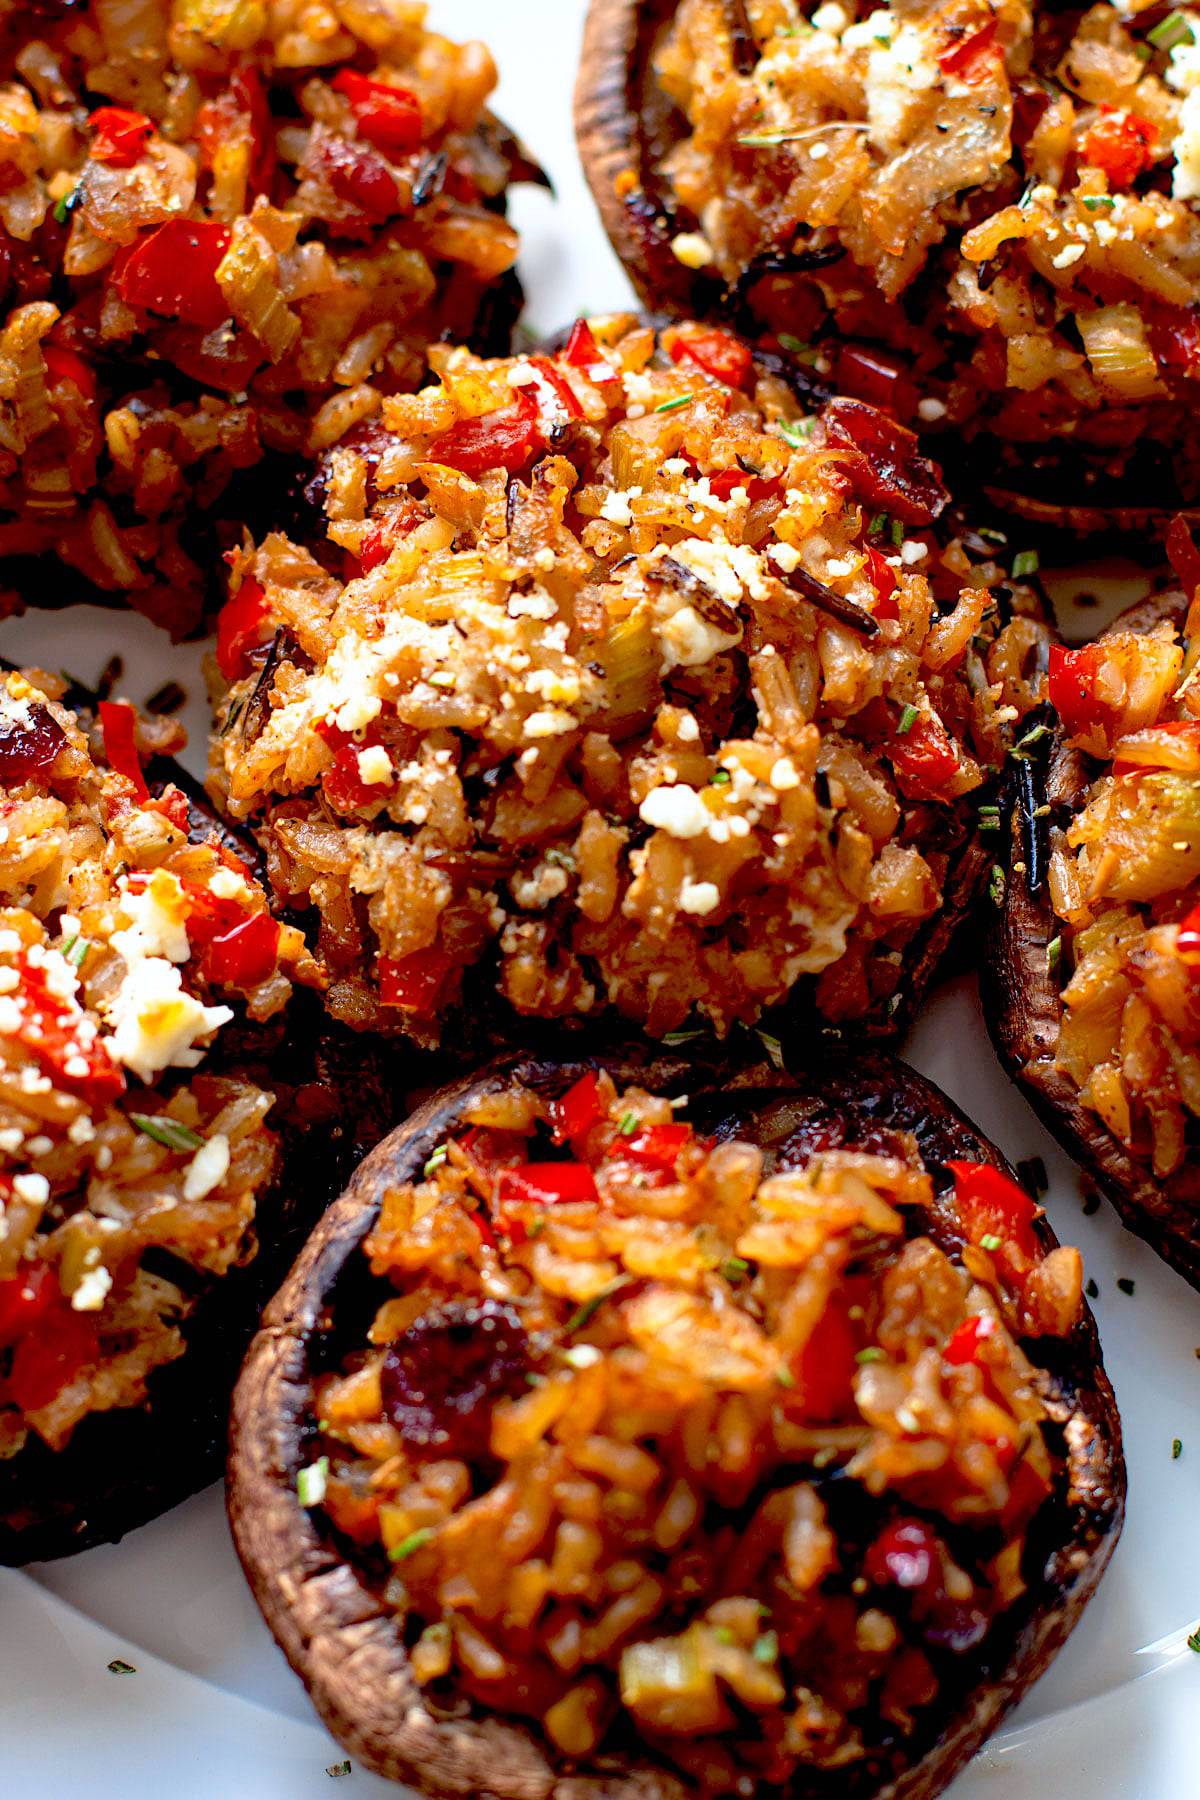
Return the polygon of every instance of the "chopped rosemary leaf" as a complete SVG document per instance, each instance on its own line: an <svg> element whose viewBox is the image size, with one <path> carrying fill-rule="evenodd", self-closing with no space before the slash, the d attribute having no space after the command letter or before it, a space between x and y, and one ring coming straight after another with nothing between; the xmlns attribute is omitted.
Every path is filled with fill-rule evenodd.
<svg viewBox="0 0 1200 1800"><path fill-rule="evenodd" d="M1004 869L999 865L994 864L990 875L988 891L989 898L994 905L999 906L1004 903L1006 881Z"/></svg>
<svg viewBox="0 0 1200 1800"><path fill-rule="evenodd" d="M868 525L868 535L878 536L884 533L888 525L888 515L882 511L871 516Z"/></svg>
<svg viewBox="0 0 1200 1800"><path fill-rule="evenodd" d="M1089 210L1096 210L1100 208L1112 208L1115 204L1115 197L1107 195L1100 196L1083 196L1082 201L1083 206Z"/></svg>
<svg viewBox="0 0 1200 1800"><path fill-rule="evenodd" d="M710 785L716 785L721 786L730 784L732 780L732 775L730 770L723 768L718 768L710 778Z"/></svg>
<svg viewBox="0 0 1200 1800"><path fill-rule="evenodd" d="M1176 1438L1172 1440L1172 1448L1171 1450L1172 1460L1179 1460L1182 1454L1183 1446L1182 1439Z"/></svg>
<svg viewBox="0 0 1200 1800"><path fill-rule="evenodd" d="M1061 936L1057 936L1046 945L1046 964L1048 973L1055 973L1061 961L1062 947L1062 941Z"/></svg>
<svg viewBox="0 0 1200 1800"><path fill-rule="evenodd" d="M785 1067L782 1045L779 1038L761 1029L757 1029L756 1034L773 1067L781 1071Z"/></svg>
<svg viewBox="0 0 1200 1800"><path fill-rule="evenodd" d="M770 1630L762 1634L756 1641L752 1650L752 1655L755 1661L765 1664L773 1664L778 1661L779 1651L778 1635L776 1631Z"/></svg>
<svg viewBox="0 0 1200 1800"><path fill-rule="evenodd" d="M904 528L901 520L893 518L890 525L891 539L894 547L898 550L902 547L904 540Z"/></svg>
<svg viewBox="0 0 1200 1800"><path fill-rule="evenodd" d="M719 1265L719 1271L726 1280L732 1282L740 1281L748 1273L750 1265L747 1260L739 1256L731 1255Z"/></svg>
<svg viewBox="0 0 1200 1800"><path fill-rule="evenodd" d="M1186 1643L1188 1649L1196 1653L1200 1654L1200 1627L1195 1632L1188 1636Z"/></svg>
<svg viewBox="0 0 1200 1800"><path fill-rule="evenodd" d="M402 1562L413 1555L434 1537L436 1530L432 1527L423 1527L414 1530L388 1551L388 1559L394 1563Z"/></svg>
<svg viewBox="0 0 1200 1800"><path fill-rule="evenodd" d="M448 1146L443 1143L436 1147L424 1165L423 1174L425 1179L430 1178L435 1171L439 1167L448 1159Z"/></svg>
<svg viewBox="0 0 1200 1800"><path fill-rule="evenodd" d="M581 1304L568 1319L563 1329L564 1336L572 1336L586 1325L604 1303L626 1285L626 1277L619 1277L599 1292Z"/></svg>
<svg viewBox="0 0 1200 1800"><path fill-rule="evenodd" d="M675 411L690 403L694 397L694 392L689 392L659 404L653 410L655 414L662 414Z"/></svg>
<svg viewBox="0 0 1200 1800"><path fill-rule="evenodd" d="M993 1253L1001 1248L1003 1241L1002 1237L995 1234L983 1234L980 1239L980 1245L987 1253Z"/></svg>
<svg viewBox="0 0 1200 1800"><path fill-rule="evenodd" d="M324 1501L329 1470L329 1455L323 1455L315 1462L301 1469L297 1475L296 1490L299 1503L302 1507L308 1508L320 1505Z"/></svg>
<svg viewBox="0 0 1200 1800"><path fill-rule="evenodd" d="M1037 550L1021 550L1014 557L1012 567L1012 573L1015 578L1021 578L1036 573L1041 565Z"/></svg>
<svg viewBox="0 0 1200 1800"><path fill-rule="evenodd" d="M794 448L805 448L811 436L815 421L807 418L793 423L780 421L778 425L779 434L787 444Z"/></svg>
<svg viewBox="0 0 1200 1800"><path fill-rule="evenodd" d="M899 719L896 729L896 734L902 736L907 734L920 716L918 708L910 703L905 705Z"/></svg>
<svg viewBox="0 0 1200 1800"><path fill-rule="evenodd" d="M662 1041L667 1047L679 1047L695 1041L705 1035L703 1028L684 1028L664 1034Z"/></svg>
<svg viewBox="0 0 1200 1800"><path fill-rule="evenodd" d="M619 1134L625 1137L630 1137L637 1131L639 1122L636 1113L627 1110L622 1116L617 1127Z"/></svg>
<svg viewBox="0 0 1200 1800"><path fill-rule="evenodd" d="M176 1151L196 1150L202 1147L205 1141L202 1137L185 1125L165 1114L151 1115L140 1113L130 1113L128 1118L142 1132L165 1147Z"/></svg>
<svg viewBox="0 0 1200 1800"><path fill-rule="evenodd" d="M860 1366L885 1360L885 1353L881 1347L872 1345L864 1348L856 1352L855 1360Z"/></svg>
<svg viewBox="0 0 1200 1800"><path fill-rule="evenodd" d="M796 1379L787 1364L780 1364L775 1371L775 1379L778 1385L788 1390L795 1389L797 1385Z"/></svg>
<svg viewBox="0 0 1200 1800"><path fill-rule="evenodd" d="M1027 751L1050 734L1050 727L1043 722L1033 727L1018 740L1014 748L1014 754L1019 754Z"/></svg>
<svg viewBox="0 0 1200 1800"><path fill-rule="evenodd" d="M1118 1278L1116 1282L1117 1288L1128 1296L1132 1297L1135 1292L1135 1281L1131 1278Z"/></svg>
<svg viewBox="0 0 1200 1800"><path fill-rule="evenodd" d="M114 1657L107 1665L108 1672L117 1675L131 1675L137 1672L136 1667L123 1659Z"/></svg>

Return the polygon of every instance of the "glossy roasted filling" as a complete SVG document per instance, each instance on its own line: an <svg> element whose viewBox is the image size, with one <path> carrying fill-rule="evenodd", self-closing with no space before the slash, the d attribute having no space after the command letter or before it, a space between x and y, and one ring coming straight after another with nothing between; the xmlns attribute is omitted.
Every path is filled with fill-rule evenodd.
<svg viewBox="0 0 1200 1800"><path fill-rule="evenodd" d="M587 1072L554 1103L514 1085L475 1099L414 1184L388 1188L365 1249L372 1271L391 1285L361 1350L317 1386L314 1452L297 1488L373 1568L403 1623L416 1679L439 1709L466 1693L488 1708L538 1719L555 1749L577 1759L639 1737L715 1792L745 1776L781 1783L800 1765L836 1769L904 1739L1024 1590L1021 1552L1028 1527L1059 1480L1037 1373L1019 1338L1068 1334L1081 1308L1078 1252L1038 1246L1033 1201L989 1164L953 1163L954 1195L938 1195L908 1135L877 1130L864 1148L820 1116L796 1125L769 1166L753 1144L700 1136L677 1103Z"/></svg>
<svg viewBox="0 0 1200 1800"><path fill-rule="evenodd" d="M1190 612L1183 631L1166 622L1147 636L1118 631L1078 650L1051 649L1050 692L1071 742L1101 766L1082 812L1053 836L1049 893L1063 932L1050 949L1051 964L1065 979L1057 1060L1077 1087L1080 1099L1116 1137L1164 1178L1182 1167L1200 1108L1200 709L1195 697L1196 622Z"/></svg>
<svg viewBox="0 0 1200 1800"><path fill-rule="evenodd" d="M561 353L483 362L458 349L431 352L440 385L384 402L382 421L335 448L310 493L324 501L325 535L304 546L275 533L237 560L217 654L231 688L213 747L213 793L261 834L275 891L289 907L315 909L333 1013L351 1024L433 1038L469 973L524 1016L570 1017L611 1006L660 1035L697 1015L723 1032L783 1000L806 978L825 1019L851 1020L902 1001L906 946L942 905L948 869L973 823L975 795L1028 705L1040 633L1029 597L996 562L929 528L946 503L939 476L908 433L862 402L835 401L815 420L728 335L686 324L656 333L626 317L578 324Z"/></svg>
<svg viewBox="0 0 1200 1800"><path fill-rule="evenodd" d="M264 1123L274 1096L221 1062L213 1073L202 1064L238 1011L263 1021L285 1006L293 979L317 976L298 931L275 923L247 867L215 841L189 843L187 802L177 788L148 795L139 753L166 744L173 726L139 724L132 707L116 701L100 707L105 759L96 761L81 722L60 703L61 682L12 674L0 679L0 1453L15 1454L31 1430L59 1449L84 1414L141 1403L148 1372L183 1352L179 1325L198 1283L171 1279L171 1264L216 1278L252 1254L256 1200L276 1174L277 1140Z"/></svg>
<svg viewBox="0 0 1200 1800"><path fill-rule="evenodd" d="M503 194L517 152L485 112L496 71L483 45L458 46L423 29L423 5L363 7L194 0L120 8L98 0L87 7L35 10L0 51L9 80L0 93L0 366L4 423L0 447L0 550L6 557L56 552L95 587L122 594L178 633L196 626L211 571L198 565L195 525L228 486L268 453L316 453L378 408L380 394L418 385L427 341L448 330L465 337L476 327L489 285L513 265L517 237L491 207Z"/></svg>
<svg viewBox="0 0 1200 1800"><path fill-rule="evenodd" d="M782 0L682 0L655 64L660 83L683 112L689 132L664 165L673 193L700 230L681 229L673 252L689 268L718 271L767 323L794 340L818 340L830 325L869 347L844 347L818 359L843 388L934 424L962 424L985 411L994 430L1017 440L1041 440L1079 422L1088 439L1116 452L1142 429L1170 430L1160 408L1200 360L1194 303L1200 258L1195 202L1200 186L1200 17L1141 9L1130 18L1107 4L1062 13L1021 0L962 0L914 10L831 1L798 9Z"/></svg>

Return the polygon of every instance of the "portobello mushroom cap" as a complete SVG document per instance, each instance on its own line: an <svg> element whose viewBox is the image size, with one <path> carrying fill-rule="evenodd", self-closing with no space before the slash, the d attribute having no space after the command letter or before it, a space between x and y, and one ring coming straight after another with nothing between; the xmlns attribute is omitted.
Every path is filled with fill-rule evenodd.
<svg viewBox="0 0 1200 1800"><path fill-rule="evenodd" d="M1013 806L1010 830L1011 856L1003 908L982 966L982 1003L993 1040L1010 1077L1020 1085L1051 1132L1094 1179L1119 1212L1125 1226L1147 1242L1195 1286L1200 1287L1200 1165L1191 1158L1166 1179L1157 1177L1149 1163L1131 1153L1079 1099L1077 1089L1055 1060L1063 1010L1058 973L1049 966L1046 948L1060 932L1043 873L1044 844L1041 840L1051 821L1069 821L1082 807L1099 770L1095 762L1070 744L1060 727L1054 730L1040 780L1028 793L1051 808L1049 821L1032 820L1027 797ZM1187 598L1177 590L1150 597L1122 614L1108 631L1148 632L1163 621L1181 622L1187 610Z"/></svg>
<svg viewBox="0 0 1200 1800"><path fill-rule="evenodd" d="M565 1062L512 1056L436 1094L371 1153L312 1235L264 1318L235 1392L228 1476L230 1518L238 1553L265 1618L331 1731L358 1763L443 1800L685 1800L695 1789L636 1745L588 1764L566 1765L529 1728L491 1715L434 1716L413 1676L401 1625L323 1517L300 1506L296 1482L315 1423L315 1382L361 1340L383 1284L372 1279L361 1245L377 1220L384 1190L414 1179L472 1101L517 1081L552 1099L597 1066L659 1094L689 1096L689 1116L709 1134L758 1142L767 1153L767 1168L788 1166L788 1148L811 1124L844 1126L847 1143L881 1129L913 1132L940 1194L951 1185L946 1159L967 1157L1006 1170L1005 1161L939 1090L902 1063L873 1052L805 1074L647 1056L627 1050L619 1057ZM791 1799L917 1800L940 1792L1058 1651L1100 1579L1122 1527L1125 1487L1120 1425L1091 1314L1085 1310L1066 1339L1038 1339L1034 1359L1046 1373L1040 1391L1067 1460L1070 1480L1036 1519L1027 1549L1034 1560L1027 1593L995 1621L979 1652L901 1751L871 1754L862 1763L788 1784ZM918 1219L914 1228L953 1245L943 1217ZM1048 1249L1055 1241L1044 1218L1036 1231Z"/></svg>
<svg viewBox="0 0 1200 1800"><path fill-rule="evenodd" d="M268 1122L281 1138L280 1173L258 1204L255 1220L256 1253L250 1262L220 1278L201 1276L164 1252L155 1266L196 1299L182 1325L185 1353L150 1373L145 1406L90 1413L81 1420L64 1449L53 1450L33 1435L16 1456L0 1461L0 1565L15 1566L65 1555L120 1538L185 1499L221 1474L230 1399L241 1357L264 1305L310 1228L366 1153L399 1115L400 1052L357 1038L325 1017L314 995L299 993L283 1017L261 1026L245 1020L227 1030L205 1062L208 1072L250 1076L277 1096ZM187 795L192 841L215 837L255 868L259 862L256 846L217 816L197 783L168 758L148 762L145 773L153 793L173 784ZM72 688L71 703L82 711L93 697Z"/></svg>
<svg viewBox="0 0 1200 1800"><path fill-rule="evenodd" d="M677 202L662 168L673 147L686 135L686 121L657 81L653 61L678 12L678 0L590 0L574 97L576 135L583 168L610 242L642 301L676 317L719 322L749 334L773 329L754 312L752 290L758 277L815 272L848 254L839 243L825 243L762 256L731 285L711 269L693 270L676 256L671 244L678 233L699 230L698 220ZM1010 441L983 428L955 441L956 494L974 493L992 509L1023 519L1038 541L1063 548L1074 539L1115 540L1125 532L1154 536L1182 509L1189 520L1200 523L1200 467L1194 450L1181 452L1158 442L1153 428L1133 447L1089 446L1077 437L1042 442ZM742 0L726 0L750 67L756 50L747 33ZM972 355L974 340L958 337L963 363ZM813 371L784 352L803 377L815 383Z"/></svg>

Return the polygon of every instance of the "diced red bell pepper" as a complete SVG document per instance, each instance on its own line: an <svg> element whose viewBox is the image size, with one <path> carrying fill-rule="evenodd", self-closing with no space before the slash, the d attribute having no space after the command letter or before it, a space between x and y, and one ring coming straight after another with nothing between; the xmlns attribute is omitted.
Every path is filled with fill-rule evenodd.
<svg viewBox="0 0 1200 1800"><path fill-rule="evenodd" d="M1175 946L1177 955L1190 966L1200 968L1200 903L1190 910L1179 924Z"/></svg>
<svg viewBox="0 0 1200 1800"><path fill-rule="evenodd" d="M1148 302L1142 309L1151 348L1159 367L1188 377L1200 374L1200 319L1194 311L1163 305L1151 306ZM1170 527L1168 533L1168 552L1170 556ZM1194 588L1195 582L1189 582L1189 591ZM1184 523L1177 518L1171 525Z"/></svg>
<svg viewBox="0 0 1200 1800"><path fill-rule="evenodd" d="M22 1411L33 1412L48 1406L78 1373L99 1356L99 1339L95 1324L89 1317L73 1310L62 1295L51 1274L52 1298L34 1328L16 1341L7 1388L9 1396Z"/></svg>
<svg viewBox="0 0 1200 1800"><path fill-rule="evenodd" d="M33 701L27 708L28 718L20 721L9 719L0 720L0 785L17 786L28 780L47 777L59 754L68 742L66 733L50 711L49 707Z"/></svg>
<svg viewBox="0 0 1200 1800"><path fill-rule="evenodd" d="M381 153L364 141L354 141L338 136L329 136L322 141L320 155L322 169L335 195L362 216L355 228L377 225L396 215L402 208L404 198L396 175Z"/></svg>
<svg viewBox="0 0 1200 1800"><path fill-rule="evenodd" d="M1113 187L1127 188L1156 161L1158 130L1151 121L1135 113L1103 103L1099 113L1080 139L1079 153L1083 161L1103 172Z"/></svg>
<svg viewBox="0 0 1200 1800"><path fill-rule="evenodd" d="M1034 1226L1038 1210L1036 1204L1014 1181L990 1164L953 1160L946 1164L954 1176L956 1212L965 1236L970 1243L981 1244L984 1238L1000 1240L990 1252L1001 1273L1019 1286L1032 1266L1041 1259L1041 1249Z"/></svg>
<svg viewBox="0 0 1200 1800"><path fill-rule="evenodd" d="M765 477L750 475L735 467L714 472L707 477L712 495L727 502L737 488L745 489L748 501L752 504L764 499L773 498L779 494L782 484L781 477Z"/></svg>
<svg viewBox="0 0 1200 1800"><path fill-rule="evenodd" d="M1002 54L996 41L997 21L992 19L975 31L963 36L939 55L938 63L943 73L972 84L984 78Z"/></svg>
<svg viewBox="0 0 1200 1800"><path fill-rule="evenodd" d="M550 1106L555 1143L577 1143L586 1138L588 1132L604 1118L605 1114L599 1095L599 1075L590 1069Z"/></svg>
<svg viewBox="0 0 1200 1800"><path fill-rule="evenodd" d="M223 606L217 622L216 656L220 672L231 683L247 673L247 652L260 643L262 623L269 613L264 588L254 576L244 576L237 591Z"/></svg>
<svg viewBox="0 0 1200 1800"><path fill-rule="evenodd" d="M753 359L748 346L723 331L709 330L677 336L670 346L671 359L678 364L689 360L729 387L743 389L749 387L753 374Z"/></svg>
<svg viewBox="0 0 1200 1800"><path fill-rule="evenodd" d="M586 320L581 318L575 322L563 353L564 359L572 366L580 369L587 379L598 384L614 379L616 372L600 351Z"/></svg>
<svg viewBox="0 0 1200 1800"><path fill-rule="evenodd" d="M984 1362L980 1347L989 1339L995 1337L998 1327L995 1315L985 1313L969 1318L956 1328L947 1342L943 1351L943 1357L946 1362L956 1366L971 1364L982 1367Z"/></svg>
<svg viewBox="0 0 1200 1800"><path fill-rule="evenodd" d="M189 946L194 956L202 956L217 937L230 932L240 924L246 916L243 905L234 897L214 894L210 889L185 877L182 884L189 903L186 924Z"/></svg>
<svg viewBox="0 0 1200 1800"><path fill-rule="evenodd" d="M156 812L167 819L174 828L186 835L190 832L191 822L189 803L186 795L175 785L169 784L161 794L151 797L146 803L146 810Z"/></svg>
<svg viewBox="0 0 1200 1800"><path fill-rule="evenodd" d="M814 1421L830 1421L849 1417L854 1411L854 1381L858 1343L844 1300L840 1297L830 1299L800 1354L792 1358L790 1368L796 1383L796 1402L807 1419Z"/></svg>
<svg viewBox="0 0 1200 1800"><path fill-rule="evenodd" d="M942 1582L938 1541L930 1528L922 1519L898 1519L886 1527L869 1547L864 1560L864 1570L869 1581L880 1587L896 1587L909 1592L929 1594L940 1590Z"/></svg>
<svg viewBox="0 0 1200 1800"><path fill-rule="evenodd" d="M865 547L868 578L876 594L875 617L882 620L899 619L899 609L896 598L897 586L896 572L880 551L869 545Z"/></svg>
<svg viewBox="0 0 1200 1800"><path fill-rule="evenodd" d="M205 962L207 976L216 984L249 989L268 979L275 969L280 932L278 924L266 910L249 915L233 928L211 939Z"/></svg>
<svg viewBox="0 0 1200 1800"><path fill-rule="evenodd" d="M916 391L903 363L896 356L864 344L843 344L837 351L836 382L838 390L901 417L909 417L915 407Z"/></svg>
<svg viewBox="0 0 1200 1800"><path fill-rule="evenodd" d="M1093 644L1070 650L1060 645L1050 645L1048 667L1048 697L1068 734L1086 733L1092 725L1109 723L1110 710L1095 692L1095 683L1105 659L1105 652L1101 645Z"/></svg>
<svg viewBox="0 0 1200 1800"><path fill-rule="evenodd" d="M126 778L134 785L139 803L145 802L149 796L135 741L137 717L134 707L126 702L105 702L100 703L98 708L106 759L113 770Z"/></svg>
<svg viewBox="0 0 1200 1800"><path fill-rule="evenodd" d="M471 1216L482 1241L494 1251L498 1251L498 1241L490 1222L480 1210L475 1210Z"/></svg>
<svg viewBox="0 0 1200 1800"><path fill-rule="evenodd" d="M535 357L530 359L532 364L542 378L551 388L556 399L566 412L569 419L577 419L583 417L582 408L570 384L548 357Z"/></svg>
<svg viewBox="0 0 1200 1800"><path fill-rule="evenodd" d="M943 797L960 768L959 753L938 716L931 712L921 714L905 733L894 732L887 742L887 751L898 785L909 798L936 800Z"/></svg>
<svg viewBox="0 0 1200 1800"><path fill-rule="evenodd" d="M363 75L350 69L343 69L334 78L331 86L348 100L354 113L359 134L387 156L406 155L419 148L423 140L424 128L419 99L412 92Z"/></svg>
<svg viewBox="0 0 1200 1800"><path fill-rule="evenodd" d="M916 435L881 409L856 398L839 396L826 404L821 416L822 431L830 446L847 452L841 463L851 489L872 507L883 509L908 525L928 525L939 516L950 499L939 468L923 455Z"/></svg>
<svg viewBox="0 0 1200 1800"><path fill-rule="evenodd" d="M393 547L393 542L376 526L370 526L364 535L357 560L362 574L367 573L387 560Z"/></svg>
<svg viewBox="0 0 1200 1800"><path fill-rule="evenodd" d="M53 342L43 342L42 355L46 367L48 383L51 389L63 383L73 385L82 397L89 402L94 402L98 392L95 372L83 358L71 349Z"/></svg>
<svg viewBox="0 0 1200 1800"><path fill-rule="evenodd" d="M537 401L528 390L518 389L513 405L474 418L461 421L433 441L427 452L429 460L455 468L466 475L477 476L499 467L513 472L527 461L541 442Z"/></svg>
<svg viewBox="0 0 1200 1800"><path fill-rule="evenodd" d="M252 64L234 69L228 90L200 106L193 131L204 165L211 168L227 139L239 137L248 129L252 147L249 182L252 193L265 192L270 188L276 163L273 123L267 98L258 70Z"/></svg>
<svg viewBox="0 0 1200 1800"><path fill-rule="evenodd" d="M122 1069L112 1059L97 1036L80 1032L87 1016L73 999L64 999L49 989L43 967L32 963L23 953L17 960L19 984L14 996L20 1020L14 1037L42 1066L58 1085L95 1105L102 1105L124 1093L127 1084Z"/></svg>
<svg viewBox="0 0 1200 1800"><path fill-rule="evenodd" d="M1191 530L1183 516L1177 514L1171 520L1165 536L1165 546L1169 561L1190 599L1200 587L1200 552L1196 547Z"/></svg>
<svg viewBox="0 0 1200 1800"><path fill-rule="evenodd" d="M331 805L341 812L353 812L371 805L384 797L387 790L383 784L363 782L359 770L358 756L363 750L379 745L382 741L378 725L373 723L364 729L360 736L351 735L325 719L316 724L317 732L333 751L333 763L321 776L322 788Z"/></svg>
<svg viewBox="0 0 1200 1800"><path fill-rule="evenodd" d="M439 946L434 945L397 959L381 959L379 965L380 1003L422 1016L432 1013L454 967L454 959Z"/></svg>
<svg viewBox="0 0 1200 1800"><path fill-rule="evenodd" d="M593 1172L588 1165L574 1162L526 1163L500 1170L497 1175L496 1198L498 1206L514 1203L545 1205L560 1202L593 1201L598 1198Z"/></svg>
<svg viewBox="0 0 1200 1800"><path fill-rule="evenodd" d="M217 222L182 220L167 221L142 238L114 264L115 285L121 298L131 305L211 330L229 318L229 306L216 280L216 271L230 244L230 227Z"/></svg>
<svg viewBox="0 0 1200 1800"><path fill-rule="evenodd" d="M92 159L116 168L129 168L141 158L148 140L155 130L153 122L145 114L121 107L102 106L90 115L89 124L94 133L90 151Z"/></svg>
<svg viewBox="0 0 1200 1800"><path fill-rule="evenodd" d="M37 1328L61 1293L52 1270L46 1263L32 1263L20 1274L0 1283L0 1346L6 1347L15 1343ZM0 1198L11 1197L11 1180L7 1177L0 1177Z"/></svg>
<svg viewBox="0 0 1200 1800"><path fill-rule="evenodd" d="M662 1123L643 1127L617 1147L621 1154L632 1158L664 1173L674 1173L678 1157L692 1137L691 1127L683 1123Z"/></svg>

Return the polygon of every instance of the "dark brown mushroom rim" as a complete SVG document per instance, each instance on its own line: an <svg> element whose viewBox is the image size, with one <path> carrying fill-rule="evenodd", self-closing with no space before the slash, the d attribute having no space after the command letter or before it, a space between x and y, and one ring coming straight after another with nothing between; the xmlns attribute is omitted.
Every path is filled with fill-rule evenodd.
<svg viewBox="0 0 1200 1800"><path fill-rule="evenodd" d="M384 1190L415 1180L473 1102L518 1082L553 1100L597 1064L512 1058L437 1094L367 1158L342 1199L327 1213L266 1313L235 1394L229 1473L230 1514L239 1555L264 1615L330 1729L361 1764L437 1797L498 1796L510 1800L677 1800L702 1791L632 1735L588 1762L568 1764L535 1731L465 1701L435 1710L414 1678L404 1629L381 1595L387 1567L339 1538L323 1512L301 1506L296 1485L313 1443L315 1383L362 1343L380 1298L394 1290L372 1278L361 1246L377 1220ZM1125 1486L1120 1425L1092 1319L1085 1308L1067 1336L1027 1343L1064 1477L1035 1517L1024 1548L1027 1589L970 1653L949 1658L936 1702L906 1738L876 1720L862 1724L868 1755L843 1769L795 1774L785 1789L793 1800L859 1796L911 1800L940 1792L1057 1652L1098 1582L1122 1527ZM931 1213L905 1223L910 1235L927 1234L952 1255L963 1248L947 1163L953 1157L1006 1168L1000 1155L934 1086L890 1057L869 1054L817 1074L787 1074L759 1065L739 1069L627 1055L604 1063L619 1088L629 1081L657 1095L689 1097L688 1116L702 1132L761 1145L769 1173L810 1161L814 1145L878 1145L897 1132L911 1133L935 1185ZM798 1465L837 1521L852 1482ZM1047 1250L1055 1241L1043 1218L1035 1228Z"/></svg>
<svg viewBox="0 0 1200 1800"><path fill-rule="evenodd" d="M315 1220L338 1193L367 1149L377 1142L399 1113L400 1056L333 1026L310 994L301 993L282 1020L229 1028L205 1067L257 1081L277 1096L270 1123L281 1139L280 1175L258 1203L255 1225L257 1252L251 1262L221 1278L208 1280L163 1252L158 1269L196 1301L181 1327L186 1343L184 1354L150 1374L145 1406L86 1415L62 1450L54 1451L33 1436L14 1458L0 1461L0 1565L17 1565L61 1556L118 1539L191 1495L221 1474L229 1401L243 1351L258 1323L261 1310ZM187 793L193 841L217 835L253 868L256 848L217 818L197 784L167 758L146 765L152 792L173 784ZM72 704L86 704L89 697L73 689Z"/></svg>
<svg viewBox="0 0 1200 1800"><path fill-rule="evenodd" d="M1200 1164L1191 1156L1170 1177L1159 1179L1146 1160L1134 1156L1079 1099L1073 1083L1055 1063L1062 1018L1061 976L1047 950L1062 930L1051 906L1046 875L1050 829L1067 824L1082 807L1100 768L1056 730L1042 742L1042 753L1017 762L1010 830L1011 857L1001 915L982 966L984 1009L991 1035L1009 1074L1024 1090L1048 1128L1101 1187L1129 1229L1144 1239L1195 1286L1200 1287ZM1158 595L1123 613L1110 629L1147 633L1164 620L1182 621L1188 604L1178 591ZM1037 819L1034 811L1047 804L1051 812Z"/></svg>
<svg viewBox="0 0 1200 1800"><path fill-rule="evenodd" d="M847 254L838 243L819 243L760 259L731 287L710 271L693 271L678 260L671 246L677 233L697 230L699 222L678 204L661 172L669 152L685 133L685 122L656 80L653 61L673 22L678 0L590 0L575 96L576 133L585 173L610 241L642 301L675 317L720 321L753 336L771 329L755 306L755 290L763 283L793 278L798 282ZM1058 446L1008 442L983 432L955 448L957 494L976 493L986 505L1025 520L1030 532L1052 544L1077 536L1104 537L1160 531L1183 506L1200 523L1200 479L1193 460L1154 442L1153 432L1130 453L1128 446L1091 449L1073 439L1064 453ZM740 0L727 0L735 23L741 13L747 57L756 55ZM797 362L804 379L827 396L835 390ZM895 353L883 352L888 365L896 363ZM972 346L962 338L964 361ZM868 359L877 346L863 344Z"/></svg>

